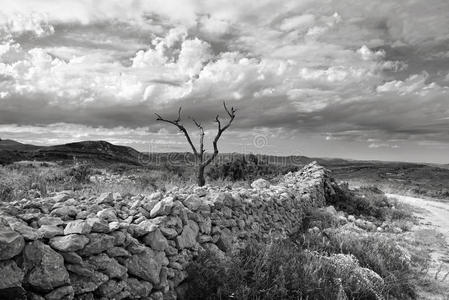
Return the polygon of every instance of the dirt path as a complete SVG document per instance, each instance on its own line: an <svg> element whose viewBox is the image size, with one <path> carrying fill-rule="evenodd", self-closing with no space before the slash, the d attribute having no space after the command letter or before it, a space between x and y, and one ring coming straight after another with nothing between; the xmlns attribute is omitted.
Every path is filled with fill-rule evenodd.
<svg viewBox="0 0 449 300"><path fill-rule="evenodd" d="M401 202L410 205L413 209L414 213L419 219L419 223L412 228L411 232L406 234L409 239L416 242L421 246L428 251L432 258L431 265L427 273L421 293L422 299L449 299L449 276L446 276L449 272L449 203L440 202L431 200L413 197L394 194L386 194L387 197L398 199Z"/></svg>

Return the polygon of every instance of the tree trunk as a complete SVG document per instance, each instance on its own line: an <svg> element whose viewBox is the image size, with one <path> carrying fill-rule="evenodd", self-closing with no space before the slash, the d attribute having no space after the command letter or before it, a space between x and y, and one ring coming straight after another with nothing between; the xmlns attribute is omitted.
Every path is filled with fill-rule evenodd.
<svg viewBox="0 0 449 300"><path fill-rule="evenodd" d="M203 186L205 185L205 181L204 172L205 166L201 165L198 166L197 177L197 182L198 186Z"/></svg>

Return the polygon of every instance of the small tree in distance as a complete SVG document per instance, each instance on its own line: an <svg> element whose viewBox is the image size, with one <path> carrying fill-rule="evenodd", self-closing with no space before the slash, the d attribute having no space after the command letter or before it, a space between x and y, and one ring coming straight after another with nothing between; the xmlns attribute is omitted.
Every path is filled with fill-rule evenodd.
<svg viewBox="0 0 449 300"><path fill-rule="evenodd" d="M218 147L218 141L225 130L229 128L235 117L236 109L232 106L230 110L227 107L225 102L223 102L224 108L229 117L227 124L223 126L221 122L218 113L215 120L218 126L218 130L216 135L213 141L213 146L214 150L211 156L206 159L205 155L204 142L204 138L205 134L203 126L198 122L195 119L191 118L195 125L199 128L200 132L200 139L199 152L193 143L184 125L180 123L181 121L181 114L182 108L180 107L178 111L178 116L176 120L169 120L165 119L160 115L156 113L157 119L155 120L166 122L171 124L177 127L185 136L188 142L192 149L194 155L196 159L197 175L197 182L198 186L205 186L205 181L204 170L215 158L219 154Z"/></svg>

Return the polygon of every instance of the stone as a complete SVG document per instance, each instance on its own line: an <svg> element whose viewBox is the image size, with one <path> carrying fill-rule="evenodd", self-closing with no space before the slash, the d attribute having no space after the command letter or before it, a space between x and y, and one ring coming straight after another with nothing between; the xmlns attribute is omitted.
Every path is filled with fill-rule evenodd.
<svg viewBox="0 0 449 300"><path fill-rule="evenodd" d="M163 217L157 217L152 219L146 220L137 225L137 227L143 234L151 232L155 230L160 227L160 225L168 218L165 216L161 216Z"/></svg>
<svg viewBox="0 0 449 300"><path fill-rule="evenodd" d="M178 233L175 229L166 227L161 227L159 228L161 232L166 238L171 239L177 236L178 234Z"/></svg>
<svg viewBox="0 0 449 300"><path fill-rule="evenodd" d="M112 231L110 232L118 230L120 227L120 223L115 221L110 223L109 224L109 231Z"/></svg>
<svg viewBox="0 0 449 300"><path fill-rule="evenodd" d="M74 220L76 221L72 221L68 222L64 230L64 235L75 234L87 234L91 232L91 226L84 220Z"/></svg>
<svg viewBox="0 0 449 300"><path fill-rule="evenodd" d="M59 253L63 256L64 260L65 263L74 264L81 264L83 263L83 259L75 252L61 252Z"/></svg>
<svg viewBox="0 0 449 300"><path fill-rule="evenodd" d="M129 252L125 249L120 247L113 247L107 250L107 252L108 256L113 257L129 257L131 256Z"/></svg>
<svg viewBox="0 0 449 300"><path fill-rule="evenodd" d="M36 290L48 292L60 286L70 283L69 275L64 265L64 260L62 256L55 251L49 246L44 244L40 241L35 241L26 245L23 254L24 260L23 264L26 275L24 281Z"/></svg>
<svg viewBox="0 0 449 300"><path fill-rule="evenodd" d="M174 205L174 201L173 197L166 197L157 203L151 211L150 213L150 217L153 218L159 216L169 215Z"/></svg>
<svg viewBox="0 0 449 300"><path fill-rule="evenodd" d="M45 295L45 299L48 300L72 300L74 297L74 290L72 286L62 286Z"/></svg>
<svg viewBox="0 0 449 300"><path fill-rule="evenodd" d="M60 227L53 225L42 225L38 230L42 235L45 238L49 239L56 236L62 235L64 234L64 230Z"/></svg>
<svg viewBox="0 0 449 300"><path fill-rule="evenodd" d="M128 269L128 273L144 280L150 282L154 285L159 284L159 277L162 265L157 259L155 254L151 249L146 248L142 253L136 254L126 260L126 265Z"/></svg>
<svg viewBox="0 0 449 300"><path fill-rule="evenodd" d="M105 220L109 222L115 221L119 220L117 218L116 212L114 208L105 208L107 209L103 209L97 212L97 217L101 219Z"/></svg>
<svg viewBox="0 0 449 300"><path fill-rule="evenodd" d="M98 233L91 233L87 235L89 242L82 250L78 251L80 255L85 256L96 254L98 254L110 248L114 247L115 238L112 236L106 234Z"/></svg>
<svg viewBox="0 0 449 300"><path fill-rule="evenodd" d="M63 220L67 220L71 218L76 216L78 212L78 209L74 206L61 206L63 207L59 207L52 210L50 214L51 216L55 216L59 217Z"/></svg>
<svg viewBox="0 0 449 300"><path fill-rule="evenodd" d="M198 227L197 223L191 220L188 220L187 225L184 226L181 235L177 236L176 241L178 248L182 249L185 248L190 248L196 245L196 239L198 235L199 231L199 227Z"/></svg>
<svg viewBox="0 0 449 300"><path fill-rule="evenodd" d="M263 179L257 179L251 183L251 187L254 189L265 189L270 187L270 183L267 180Z"/></svg>
<svg viewBox="0 0 449 300"><path fill-rule="evenodd" d="M99 205L104 204L113 204L114 200L113 195L114 194L110 192L108 193L102 193L95 201L95 203Z"/></svg>
<svg viewBox="0 0 449 300"><path fill-rule="evenodd" d="M2 228L0 226L0 260L4 260L9 259L21 253L25 245L25 241L23 237L19 234L8 227Z"/></svg>
<svg viewBox="0 0 449 300"><path fill-rule="evenodd" d="M49 243L51 247L55 249L60 251L67 252L77 251L82 249L89 243L89 239L85 236L84 235L70 234L71 235L61 236L55 237L50 239Z"/></svg>
<svg viewBox="0 0 449 300"><path fill-rule="evenodd" d="M92 269L85 268L75 267L77 265L68 265L67 267L69 271L71 284L73 287L75 294L82 294L95 291L99 286L108 281L108 276L100 272L96 271Z"/></svg>
<svg viewBox="0 0 449 300"><path fill-rule="evenodd" d="M131 295L134 298L144 298L149 296L153 288L153 286L150 282L138 280L137 278L133 278L131 277L127 279L127 281Z"/></svg>
<svg viewBox="0 0 449 300"><path fill-rule="evenodd" d="M19 233L28 241L32 241L40 239L43 237L43 234L37 230L21 222L10 222L10 227L15 231Z"/></svg>
<svg viewBox="0 0 449 300"><path fill-rule="evenodd" d="M145 236L143 241L146 245L151 247L152 249L160 251L164 251L168 246L168 242L164 235L163 235L159 229L156 229Z"/></svg>
<svg viewBox="0 0 449 300"><path fill-rule="evenodd" d="M7 261L0 261L0 296L2 290L14 288L21 287L24 275L23 271L17 265L14 261L11 260Z"/></svg>
<svg viewBox="0 0 449 300"><path fill-rule="evenodd" d="M186 207L192 211L197 211L200 207L201 206L203 201L199 196L195 194L190 194L183 202L183 203Z"/></svg>
<svg viewBox="0 0 449 300"><path fill-rule="evenodd" d="M101 219L97 217L92 217L94 218L87 218L86 221L91 227L91 232L98 233L108 233L109 231L109 226L107 222L103 219Z"/></svg>
<svg viewBox="0 0 449 300"><path fill-rule="evenodd" d="M118 300L123 299L129 295L128 291L127 294L122 294L123 291L128 289L128 285L125 281L109 280L101 285L96 292L97 293L101 296L105 297L107 299L111 299Z"/></svg>
<svg viewBox="0 0 449 300"><path fill-rule="evenodd" d="M227 253L228 251L229 253L232 249L232 243L233 239L232 232L228 229L226 228L221 231L220 237L216 243L219 249Z"/></svg>
<svg viewBox="0 0 449 300"><path fill-rule="evenodd" d="M121 278L125 276L127 272L127 268L123 266L118 263L115 259L111 258L107 255L108 254L103 253L98 255L89 257L88 262L96 267L96 270L108 275L109 278Z"/></svg>

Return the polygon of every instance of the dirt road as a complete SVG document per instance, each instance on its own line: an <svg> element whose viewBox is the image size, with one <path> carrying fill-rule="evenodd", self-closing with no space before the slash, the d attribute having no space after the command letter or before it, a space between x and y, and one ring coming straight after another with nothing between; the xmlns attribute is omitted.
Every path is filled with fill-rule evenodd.
<svg viewBox="0 0 449 300"><path fill-rule="evenodd" d="M398 199L401 202L410 205L413 209L414 213L420 220L418 224L412 228L411 232L405 234L411 241L416 242L421 246L428 251L432 259L431 265L426 276L426 284L422 287L420 295L423 299L449 299L449 277L445 274L449 274L449 203L441 202L419 198L394 194L385 194L389 197Z"/></svg>

